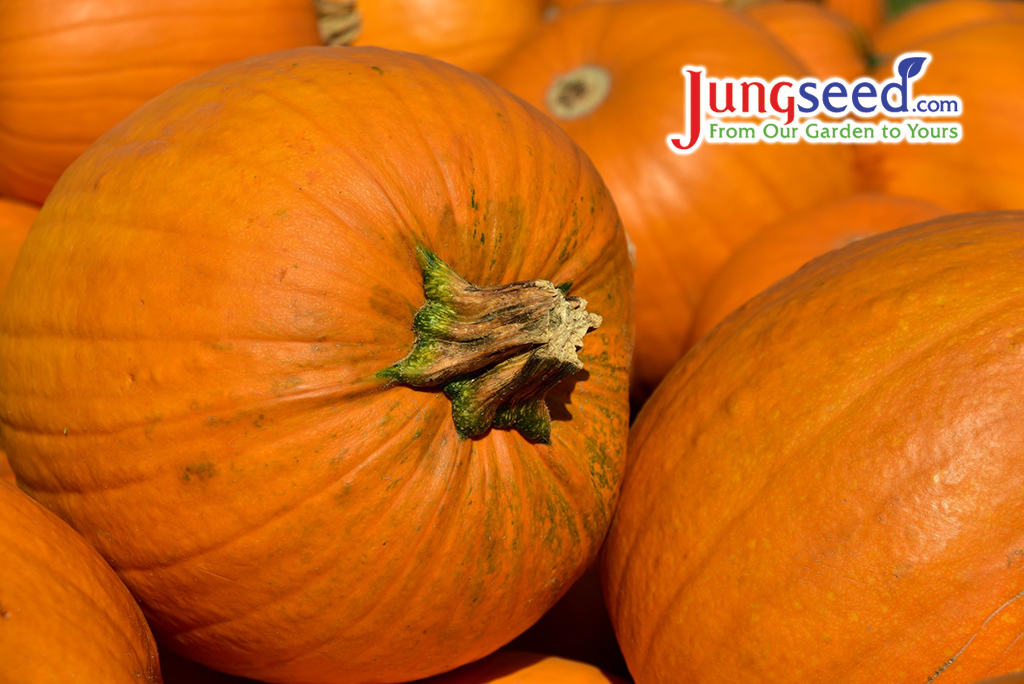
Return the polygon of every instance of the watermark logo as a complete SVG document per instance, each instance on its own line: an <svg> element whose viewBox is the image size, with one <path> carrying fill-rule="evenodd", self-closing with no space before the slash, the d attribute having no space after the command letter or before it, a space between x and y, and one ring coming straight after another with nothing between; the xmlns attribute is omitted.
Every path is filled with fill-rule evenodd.
<svg viewBox="0 0 1024 684"><path fill-rule="evenodd" d="M913 96L913 83L925 73L932 56L928 53L913 52L900 55L893 64L893 77L881 83L865 76L851 83L839 78L821 80L814 78L797 79L782 77L769 82L757 77L712 79L703 66L685 66L682 71L687 95L686 134L671 133L667 138L668 148L679 154L690 154L705 143L715 144L794 143L802 140L813 143L894 143L904 140L913 143L957 143L964 137L961 124L953 122L932 123L922 120L931 117L953 118L961 116L963 105L958 96ZM765 119L762 123L724 121L744 117ZM884 116L889 120L875 124L863 119Z"/></svg>

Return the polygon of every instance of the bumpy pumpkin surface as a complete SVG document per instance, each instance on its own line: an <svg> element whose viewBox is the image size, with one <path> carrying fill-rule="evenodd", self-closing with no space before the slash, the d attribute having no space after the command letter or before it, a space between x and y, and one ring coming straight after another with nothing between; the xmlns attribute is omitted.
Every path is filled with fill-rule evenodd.
<svg viewBox="0 0 1024 684"><path fill-rule="evenodd" d="M879 29L874 37L874 47L877 53L893 57L904 51L913 50L919 42L971 25L993 22L1020 20L1024 19L1024 4L1014 0L933 0L915 6Z"/></svg>
<svg viewBox="0 0 1024 684"><path fill-rule="evenodd" d="M591 157L611 190L625 226L636 246L637 344L634 377L638 398L647 394L685 351L692 318L707 282L730 254L755 232L787 214L852 192L853 176L850 150L828 145L705 145L690 156L675 155L666 144L667 135L685 130L686 96L681 68L685 65L705 65L710 76L803 76L803 68L769 34L744 15L719 5L681 0L638 0L585 6L555 20L492 75L497 82L542 109L556 120Z"/></svg>
<svg viewBox="0 0 1024 684"><path fill-rule="evenodd" d="M38 211L37 207L10 198L0 198L0 301L7 286L19 250ZM3 450L2 432L0 432L0 479L14 483L15 477L9 465L6 454Z"/></svg>
<svg viewBox="0 0 1024 684"><path fill-rule="evenodd" d="M1024 167L1019 162L1024 146L1024 128L1019 124L1024 118L1024 21L976 24L912 43L913 49L931 53L932 59L925 74L914 85L914 95L954 95L962 98L962 114L957 120L963 127L963 138L956 144L912 144L905 141L895 144L856 146L862 162L865 186L892 194L915 197L937 203L956 211L1024 209ZM885 65L879 69L878 78L892 77L892 65ZM943 120L929 117L929 123L937 123Z"/></svg>
<svg viewBox="0 0 1024 684"><path fill-rule="evenodd" d="M217 65L264 52L321 43L311 0L72 0L6 0L0 7L0 192L41 204L63 171L89 144L147 100L176 84Z"/></svg>
<svg viewBox="0 0 1024 684"><path fill-rule="evenodd" d="M607 190L585 155L553 123L489 81L428 58L373 48L314 48L269 54L213 70L157 97L102 138L73 165L43 209L23 249L0 314L0 412L12 465L25 489L70 521L107 558L134 592L156 631L175 651L220 670L271 682L387 682L433 675L484 656L530 626L593 560L608 525L624 461L632 316L631 272L624 233ZM531 326L555 328L582 312L583 298L596 326L575 358L583 329L547 341L533 338ZM558 341L584 368L538 399L561 371L546 354ZM428 378L455 369L456 377L442 387ZM475 420L483 415L512 429L489 429Z"/></svg>
<svg viewBox="0 0 1024 684"><path fill-rule="evenodd" d="M677 366L643 409L631 434L629 470L605 554L609 608L630 670L643 683L689 682L874 684L885 682L971 682L1024 668L1024 569L1024 469L1024 280L1024 212L950 216L859 241L817 259L725 320Z"/></svg>
<svg viewBox="0 0 1024 684"><path fill-rule="evenodd" d="M623 680L604 673L592 665L556 657L515 651L502 651L482 660L450 673L426 680L421 684L624 684Z"/></svg>
<svg viewBox="0 0 1024 684"><path fill-rule="evenodd" d="M806 71L822 80L839 77L851 82L867 73L865 40L855 25L838 13L824 6L804 0L775 0L756 3L746 9L746 14L754 19L779 40L804 66Z"/></svg>
<svg viewBox="0 0 1024 684"><path fill-rule="evenodd" d="M3 655L0 682L7 684L42 684L72 682L87 684L157 684L161 682L156 646L142 613L114 572L92 548L68 525L7 483L0 482L0 651Z"/></svg>
<svg viewBox="0 0 1024 684"><path fill-rule="evenodd" d="M797 213L761 231L736 252L716 275L709 286L698 310L691 334L691 342L695 343L724 318L754 296L820 255L866 237L941 216L947 212L939 206L924 201L872 193L863 193Z"/></svg>
<svg viewBox="0 0 1024 684"><path fill-rule="evenodd" d="M318 0L321 32L329 45L349 44L375 46L418 53L437 58L478 73L485 73L496 65L541 25L546 0L388 0Z"/></svg>

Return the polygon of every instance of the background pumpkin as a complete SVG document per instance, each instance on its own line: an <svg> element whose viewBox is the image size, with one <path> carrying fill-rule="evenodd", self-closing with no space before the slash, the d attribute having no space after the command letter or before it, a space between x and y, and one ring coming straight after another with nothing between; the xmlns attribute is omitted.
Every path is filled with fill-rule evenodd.
<svg viewBox="0 0 1024 684"><path fill-rule="evenodd" d="M789 275L814 258L862 238L938 217L947 212L940 207L928 202L865 192L792 215L761 231L732 255L709 285L696 315L691 337L693 345L730 313L771 285Z"/></svg>
<svg viewBox="0 0 1024 684"><path fill-rule="evenodd" d="M963 139L955 144L911 144L904 141L896 144L858 146L857 151L862 164L864 182L867 187L889 193L932 201L954 211L975 211L1024 208L1024 168L1019 162L1024 146L1024 129L1019 125L1024 116L1024 21L972 25L913 44L914 49L930 53L933 57L924 75L914 85L914 95L953 95L962 98L963 110L957 121L963 126ZM880 68L876 78L883 80L893 75L891 63ZM929 117L930 124L942 120Z"/></svg>
<svg viewBox="0 0 1024 684"><path fill-rule="evenodd" d="M233 674L282 683L404 681L445 671L492 652L538 619L594 559L609 522L624 461L632 319L631 271L623 232L611 198L586 156L553 123L489 81L428 58L372 48L309 48L254 58L208 72L152 100L96 143L72 166L44 207L22 251L0 314L0 413L12 464L24 489L69 520L111 562L138 598L158 637L180 654ZM416 246L430 247L473 285L494 286L535 278L566 283L604 319L580 352L585 370L552 390L550 444L529 441L516 431L494 429L469 440L458 437L447 395L393 383L378 375L412 350L414 316L425 300ZM434 269L428 287L437 294L442 271ZM417 327L441 321L424 314Z"/></svg>
<svg viewBox="0 0 1024 684"><path fill-rule="evenodd" d="M911 50L922 41L942 35L970 25L1000 21L1024 19L1024 4L1016 0L933 0L915 6L880 28L874 36L875 52L892 58L903 52Z"/></svg>
<svg viewBox="0 0 1024 684"><path fill-rule="evenodd" d="M450 673L426 680L422 684L625 684L622 679L603 673L592 665L555 657L515 651L500 651L487 658Z"/></svg>
<svg viewBox="0 0 1024 684"><path fill-rule="evenodd" d="M19 250L38 211L37 207L15 200L0 197L0 302L7 285ZM9 465L6 454L3 450L3 437L0 431L0 479L14 483L15 477Z"/></svg>
<svg viewBox="0 0 1024 684"><path fill-rule="evenodd" d="M264 52L320 43L312 0L90 0L6 0L0 7L0 192L41 204L65 168L95 139L147 100L171 86L216 65Z"/></svg>
<svg viewBox="0 0 1024 684"><path fill-rule="evenodd" d="M1024 514L1019 497L1024 481L1024 401L1020 380L1024 371L1024 284L1020 278L1024 212L959 214L868 238L818 258L723 321L667 378L639 415L631 434L629 469L604 556L609 607L630 671L643 683L688 682L877 684L880 673L899 681L971 682L1024 668L1021 625L1024 591Z"/></svg>
<svg viewBox="0 0 1024 684"><path fill-rule="evenodd" d="M9 484L0 481L0 600L0 650L3 654L3 682L33 683L74 681L89 684L159 684L161 680L155 644L141 612L120 580L94 550L63 522Z"/></svg>
<svg viewBox="0 0 1024 684"><path fill-rule="evenodd" d="M625 677L629 674L604 603L599 564L595 562L580 578L559 601L534 625L510 644L509 649L547 654L594 665L604 672Z"/></svg>
<svg viewBox="0 0 1024 684"><path fill-rule="evenodd" d="M882 23L885 18L885 8L882 0L825 0L825 5L848 19L856 26L870 36Z"/></svg>
<svg viewBox="0 0 1024 684"><path fill-rule="evenodd" d="M428 55L478 73L485 73L496 65L540 26L547 0L369 0L320 0L318 5L322 33L329 45L370 45Z"/></svg>
<svg viewBox="0 0 1024 684"><path fill-rule="evenodd" d="M703 64L715 76L759 75L769 80L781 74L800 76L802 67L770 36L745 16L719 5L681 0L639 0L586 6L554 20L491 75L496 82L539 107L556 120L591 157L611 191L628 232L636 246L637 346L633 378L638 398L646 395L685 351L693 314L708 280L734 249L759 229L789 213L852 192L853 178L850 150L829 145L706 145L688 157L674 154L666 144L666 136L685 127L683 64Z"/></svg>
<svg viewBox="0 0 1024 684"><path fill-rule="evenodd" d="M843 16L822 5L804 0L780 0L753 4L746 8L747 15L754 19L779 40L805 66L805 71L822 80L839 77L851 82L867 73L865 38L856 27Z"/></svg>

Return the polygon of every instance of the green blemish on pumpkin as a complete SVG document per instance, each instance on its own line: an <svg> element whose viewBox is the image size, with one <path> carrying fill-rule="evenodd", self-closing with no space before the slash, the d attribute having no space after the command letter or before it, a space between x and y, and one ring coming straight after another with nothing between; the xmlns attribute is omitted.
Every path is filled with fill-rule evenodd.
<svg viewBox="0 0 1024 684"><path fill-rule="evenodd" d="M374 71L380 75L384 75L384 72L380 67L376 66L371 66L370 68Z"/></svg>
<svg viewBox="0 0 1024 684"><path fill-rule="evenodd" d="M216 467L213 463L209 461L191 465L185 468L182 476L182 480L187 481L194 479L201 481L206 481L218 474Z"/></svg>
<svg viewBox="0 0 1024 684"><path fill-rule="evenodd" d="M277 381L272 384L269 391L276 396L282 396L286 391L302 385L302 379L296 376L290 376L288 377Z"/></svg>

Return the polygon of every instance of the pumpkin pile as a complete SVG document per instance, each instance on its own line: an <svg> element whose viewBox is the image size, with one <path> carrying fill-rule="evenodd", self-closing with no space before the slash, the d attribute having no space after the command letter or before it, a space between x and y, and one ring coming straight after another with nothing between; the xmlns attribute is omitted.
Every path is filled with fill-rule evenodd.
<svg viewBox="0 0 1024 684"><path fill-rule="evenodd" d="M223 684L808 684L1013 683L1024 675L1024 252L1024 3L1019 0L484 0L159 0L9 0L0 9L0 556L0 682ZM677 155L665 141L685 125L684 66L702 65L713 78L886 80L906 52L930 55L913 94L959 96L964 139L954 144L711 144Z"/></svg>

